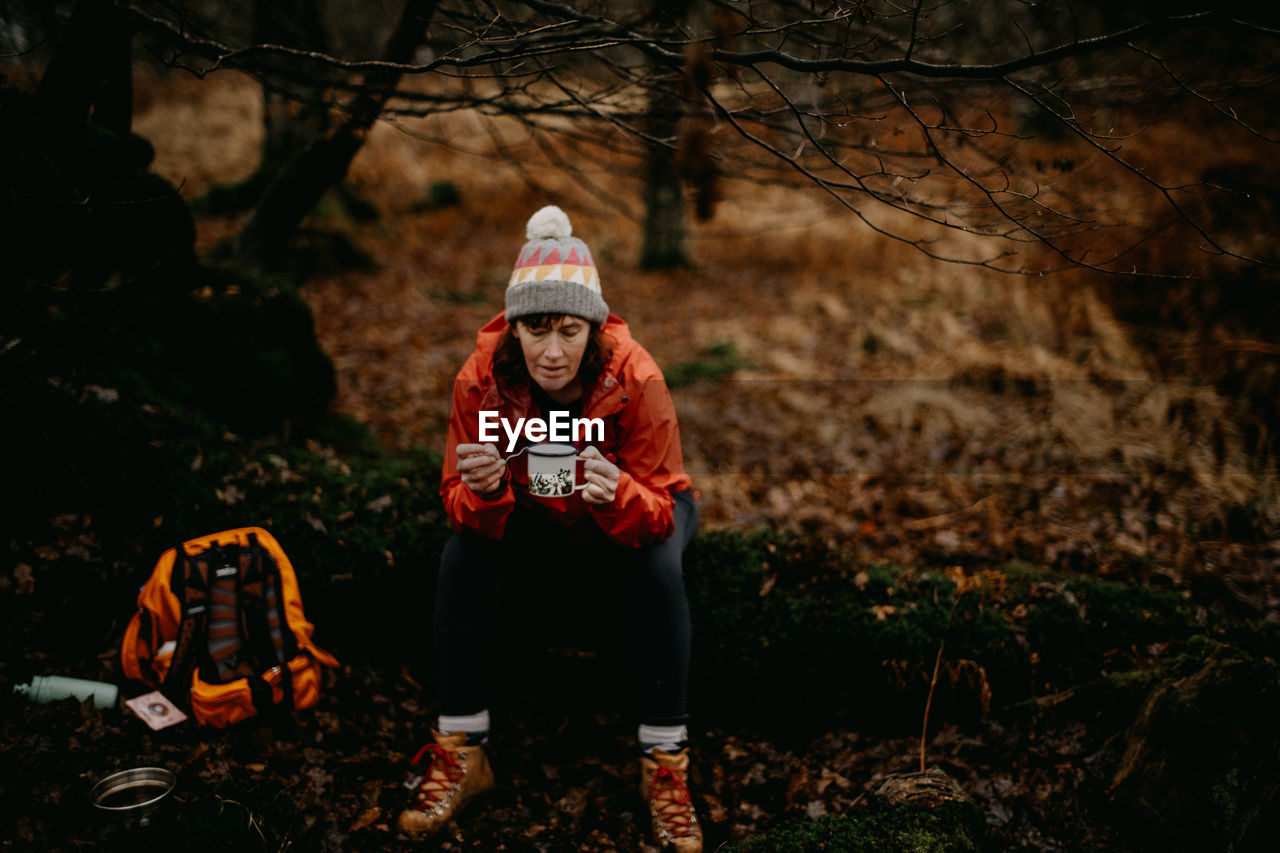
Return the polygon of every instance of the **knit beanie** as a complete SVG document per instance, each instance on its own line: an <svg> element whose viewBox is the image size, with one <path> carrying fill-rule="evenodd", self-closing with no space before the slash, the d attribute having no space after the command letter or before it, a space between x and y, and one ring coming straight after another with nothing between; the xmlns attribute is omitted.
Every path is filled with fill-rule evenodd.
<svg viewBox="0 0 1280 853"><path fill-rule="evenodd" d="M530 218L526 227L527 242L521 251L510 279L505 298L507 322L513 322L520 317L547 313L572 315L600 325L605 323L609 310L602 297L598 274L590 252L583 240L572 237L572 226L567 215L558 206L545 206Z"/></svg>

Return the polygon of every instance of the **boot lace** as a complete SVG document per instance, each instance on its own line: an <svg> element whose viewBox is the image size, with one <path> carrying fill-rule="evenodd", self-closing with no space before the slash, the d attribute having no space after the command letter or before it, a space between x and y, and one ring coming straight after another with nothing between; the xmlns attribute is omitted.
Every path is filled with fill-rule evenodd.
<svg viewBox="0 0 1280 853"><path fill-rule="evenodd" d="M414 784L418 794L418 800L413 807L425 811L429 811L442 801L448 792L461 783L466 771L450 751L435 743L428 743L421 748L411 761L411 766L416 768L422 761L424 756L430 755L429 765L425 773L416 780Z"/></svg>
<svg viewBox="0 0 1280 853"><path fill-rule="evenodd" d="M654 775L649 792L650 806L653 812L674 837L683 837L692 835L695 820L692 807L691 795L683 775L667 767L659 767Z"/></svg>

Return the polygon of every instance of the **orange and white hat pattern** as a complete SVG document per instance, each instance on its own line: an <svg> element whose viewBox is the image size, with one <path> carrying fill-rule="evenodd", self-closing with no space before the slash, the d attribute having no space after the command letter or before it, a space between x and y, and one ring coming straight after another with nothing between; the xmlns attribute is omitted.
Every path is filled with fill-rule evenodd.
<svg viewBox="0 0 1280 853"><path fill-rule="evenodd" d="M527 242L521 250L510 278L506 293L506 318L510 323L522 316L551 313L579 316L591 322L603 324L608 316L608 307L602 297L598 272L589 249L581 239L572 236L572 226L567 215L558 206L547 206L536 212L529 220L526 229Z"/></svg>

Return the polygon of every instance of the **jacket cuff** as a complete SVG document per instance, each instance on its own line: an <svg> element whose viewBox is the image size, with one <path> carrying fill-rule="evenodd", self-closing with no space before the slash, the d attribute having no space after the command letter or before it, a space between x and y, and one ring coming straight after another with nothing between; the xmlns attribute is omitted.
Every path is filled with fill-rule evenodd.
<svg viewBox="0 0 1280 853"><path fill-rule="evenodd" d="M618 482L616 487L613 501L606 505L586 503L588 510L599 518L609 518L617 516L622 510L624 501L634 486L633 477L627 472L620 469Z"/></svg>
<svg viewBox="0 0 1280 853"><path fill-rule="evenodd" d="M449 511L450 519L455 529L462 531L468 529L488 538L496 539L501 538L508 517L516 502L515 496L508 483L489 500L460 483L457 488L463 490Z"/></svg>
<svg viewBox="0 0 1280 853"><path fill-rule="evenodd" d="M507 492L510 488L510 481L509 476L504 475L497 488L490 492L480 495L483 500L491 503L499 500L504 497Z"/></svg>

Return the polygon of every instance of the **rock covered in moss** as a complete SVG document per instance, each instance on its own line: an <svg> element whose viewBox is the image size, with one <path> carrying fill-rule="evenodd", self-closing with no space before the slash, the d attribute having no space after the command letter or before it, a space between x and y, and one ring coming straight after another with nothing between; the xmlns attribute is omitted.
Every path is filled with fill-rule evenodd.
<svg viewBox="0 0 1280 853"><path fill-rule="evenodd" d="M1115 821L1139 848L1180 851L1273 849L1280 820L1275 807L1280 791L1280 732L1274 723L1280 718L1280 669L1273 660L1259 660L1221 644L1209 643L1200 663L1184 661L1153 687L1133 724L1123 735L1124 747L1108 791L1116 807Z"/></svg>

